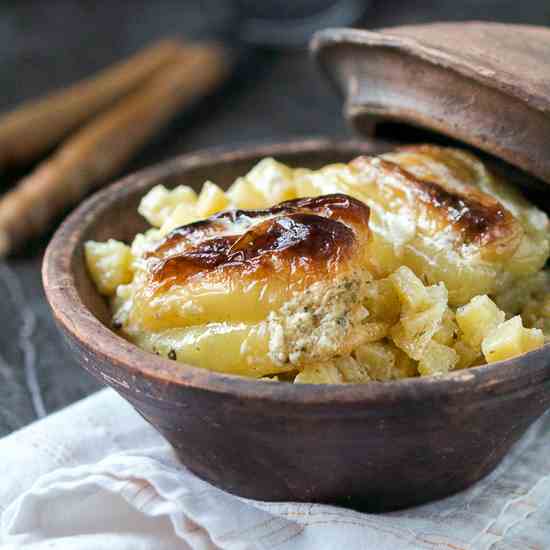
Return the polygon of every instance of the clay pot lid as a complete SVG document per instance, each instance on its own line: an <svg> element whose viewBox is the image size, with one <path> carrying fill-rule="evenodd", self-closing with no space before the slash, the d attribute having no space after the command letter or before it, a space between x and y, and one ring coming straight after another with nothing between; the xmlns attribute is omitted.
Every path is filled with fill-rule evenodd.
<svg viewBox="0 0 550 550"><path fill-rule="evenodd" d="M550 30L542 27L479 22L461 23L440 23L397 27L372 31L349 29L329 29L317 32L309 46L319 62L346 98L345 115L360 132L373 135L381 122L399 122L437 132L469 144L495 156L550 184Z"/></svg>

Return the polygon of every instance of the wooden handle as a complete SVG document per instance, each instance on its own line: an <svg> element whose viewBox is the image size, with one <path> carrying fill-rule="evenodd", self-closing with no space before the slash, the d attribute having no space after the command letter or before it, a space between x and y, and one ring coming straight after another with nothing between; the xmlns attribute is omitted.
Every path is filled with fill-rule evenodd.
<svg viewBox="0 0 550 550"><path fill-rule="evenodd" d="M139 90L90 123L65 142L53 156L39 165L36 170L22 180L15 189L7 193L0 201L0 257L8 254L18 244L42 231L54 217L83 197L89 190L120 170L123 165L140 146L180 109L199 97L212 91L225 77L228 65L224 51L218 45L199 45L185 48L174 63L162 70Z"/></svg>
<svg viewBox="0 0 550 550"><path fill-rule="evenodd" d="M176 40L163 40L141 51L130 58L111 67L90 78L38 100L27 102L15 110L0 117L0 168L31 160L49 149L71 130L133 89L160 69L175 60L181 50L181 44Z"/></svg>

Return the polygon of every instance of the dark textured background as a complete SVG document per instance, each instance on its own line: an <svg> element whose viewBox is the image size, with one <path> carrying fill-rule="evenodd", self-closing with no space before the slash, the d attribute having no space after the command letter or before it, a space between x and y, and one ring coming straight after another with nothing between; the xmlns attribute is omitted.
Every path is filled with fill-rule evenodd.
<svg viewBox="0 0 550 550"><path fill-rule="evenodd" d="M5 110L21 101L84 77L161 36L179 34L196 38L218 36L233 26L235 14L230 2L207 0L194 1L176 0L134 0L130 2L49 0L49 1L0 2L0 109ZM126 172L200 147L282 139L307 135L345 136L347 131L341 118L339 102L320 77L304 51L282 52L250 51L229 84L216 96L189 114L182 115L127 167ZM0 436L66 405L98 389L98 384L78 366L64 348L53 323L42 290L40 276L41 259L48 236L31 243L17 256L0 266ZM550 24L550 1L473 0L465 1L421 1L375 0L363 23L369 27L448 19L482 19L543 24ZM2 176L2 190L8 188L23 172Z"/></svg>

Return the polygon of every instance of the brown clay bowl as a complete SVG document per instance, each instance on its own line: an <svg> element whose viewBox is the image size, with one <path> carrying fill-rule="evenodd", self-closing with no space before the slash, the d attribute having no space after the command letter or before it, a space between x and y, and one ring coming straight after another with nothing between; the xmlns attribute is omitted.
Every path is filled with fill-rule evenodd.
<svg viewBox="0 0 550 550"><path fill-rule="evenodd" d="M433 499L464 489L491 471L531 424L550 406L550 350L547 346L516 359L440 377L361 385L297 385L257 381L181 365L138 349L109 330L109 309L90 281L83 260L83 244L86 240L114 238L128 241L146 226L135 210L141 196L159 182L171 187L182 182L196 187L209 178L225 186L263 157L270 155L295 165L317 166L377 150L376 142L336 143L314 140L225 152L204 152L182 157L128 177L91 197L66 220L54 237L45 256L43 272L45 290L57 322L83 367L130 402L173 446L183 464L199 476L232 493L263 500L346 502L368 509L395 508Z"/></svg>

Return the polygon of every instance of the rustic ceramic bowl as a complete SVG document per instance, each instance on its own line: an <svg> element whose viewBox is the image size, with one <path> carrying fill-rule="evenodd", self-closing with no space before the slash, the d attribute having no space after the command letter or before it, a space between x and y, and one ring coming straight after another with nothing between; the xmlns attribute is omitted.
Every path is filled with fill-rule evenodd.
<svg viewBox="0 0 550 550"><path fill-rule="evenodd" d="M103 240L113 238L128 241L146 226L135 210L141 197L156 183L171 186L182 183L198 186L208 178L225 185L248 170L259 158L271 155L291 164L313 167L378 150L375 143L310 141L223 152L206 152L185 156L126 178L89 199L71 215L54 236L45 256L43 271L46 294L62 332L84 368L121 395L172 444L182 462L197 475L230 492L256 499L333 502L346 502L369 509L395 508L433 499L465 488L492 470L533 421L550 406L550 350L548 346L512 360L443 376L363 385L297 385L257 381L182 365L145 352L116 335L109 327L109 310L87 275L83 257L83 243L89 239Z"/></svg>

